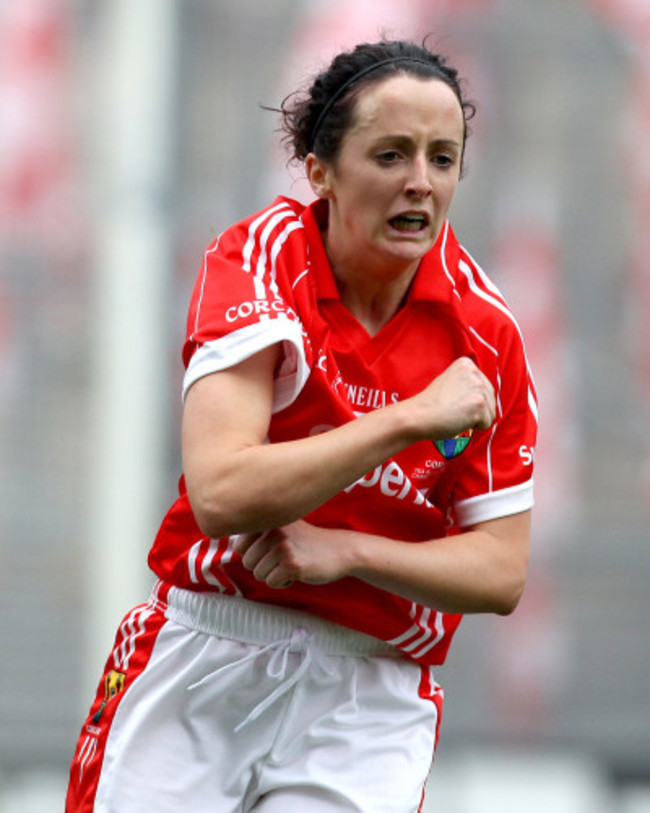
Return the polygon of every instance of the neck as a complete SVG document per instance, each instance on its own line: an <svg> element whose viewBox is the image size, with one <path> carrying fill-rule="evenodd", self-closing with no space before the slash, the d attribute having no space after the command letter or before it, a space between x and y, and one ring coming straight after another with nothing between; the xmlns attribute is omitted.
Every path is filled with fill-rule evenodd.
<svg viewBox="0 0 650 813"><path fill-rule="evenodd" d="M409 271L389 280L372 278L368 279L365 275L344 272L334 266L334 274L342 303L364 327L370 335L375 335L392 319L403 305L416 269Z"/></svg>
<svg viewBox="0 0 650 813"><path fill-rule="evenodd" d="M331 224L326 221L321 224L321 233L324 245L335 279L341 300L344 305L363 326L370 335L375 335L394 317L403 304L412 281L419 265L419 260L408 260L396 263L394 258L388 261L376 255L371 257L366 254L360 259L357 253L346 252L344 243L332 240Z"/></svg>

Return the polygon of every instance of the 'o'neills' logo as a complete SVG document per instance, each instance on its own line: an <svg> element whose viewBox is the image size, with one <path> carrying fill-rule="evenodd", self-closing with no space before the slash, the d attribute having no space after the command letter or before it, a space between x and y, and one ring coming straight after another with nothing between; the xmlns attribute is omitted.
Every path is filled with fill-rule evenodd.
<svg viewBox="0 0 650 813"><path fill-rule="evenodd" d="M473 433L473 429L469 429L451 438L434 441L435 446L445 459L449 460L457 456L466 449L471 439Z"/></svg>
<svg viewBox="0 0 650 813"><path fill-rule="evenodd" d="M399 393L387 391L370 387L353 384L345 382L346 394L351 405L375 409L384 408L387 404L399 402Z"/></svg>

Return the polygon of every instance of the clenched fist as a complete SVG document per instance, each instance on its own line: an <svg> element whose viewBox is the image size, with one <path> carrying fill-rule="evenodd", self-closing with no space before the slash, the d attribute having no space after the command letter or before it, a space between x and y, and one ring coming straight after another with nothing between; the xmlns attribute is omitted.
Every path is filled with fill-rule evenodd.
<svg viewBox="0 0 650 813"><path fill-rule="evenodd" d="M452 437L469 429L488 429L492 424L496 416L496 400L493 386L489 380L469 357L461 357L453 362L443 373L438 376L420 393L409 400L409 406L414 410L416 429L423 439L438 440Z"/></svg>

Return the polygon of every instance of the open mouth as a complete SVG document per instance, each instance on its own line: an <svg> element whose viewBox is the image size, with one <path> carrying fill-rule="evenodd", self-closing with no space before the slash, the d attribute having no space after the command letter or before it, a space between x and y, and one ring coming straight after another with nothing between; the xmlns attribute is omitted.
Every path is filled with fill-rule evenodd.
<svg viewBox="0 0 650 813"><path fill-rule="evenodd" d="M414 212L401 214L389 220L390 225L395 229L402 232L416 232L421 231L429 225L429 216L425 213L416 213Z"/></svg>

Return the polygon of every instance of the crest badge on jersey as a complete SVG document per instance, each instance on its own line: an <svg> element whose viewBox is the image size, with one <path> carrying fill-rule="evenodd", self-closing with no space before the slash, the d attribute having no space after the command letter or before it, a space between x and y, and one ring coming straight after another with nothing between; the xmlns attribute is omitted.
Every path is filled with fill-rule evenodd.
<svg viewBox="0 0 650 813"><path fill-rule="evenodd" d="M473 433L473 429L469 429L451 438L434 441L435 446L444 458L448 460L455 458L465 450L469 444Z"/></svg>

